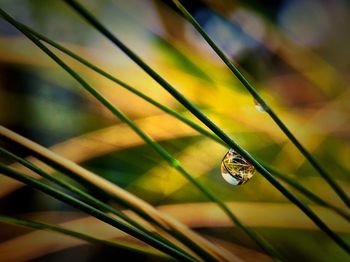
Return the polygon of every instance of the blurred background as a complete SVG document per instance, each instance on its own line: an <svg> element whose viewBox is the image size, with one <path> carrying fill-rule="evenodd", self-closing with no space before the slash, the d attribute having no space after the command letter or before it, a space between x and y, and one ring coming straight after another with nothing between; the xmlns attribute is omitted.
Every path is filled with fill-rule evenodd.
<svg viewBox="0 0 350 262"><path fill-rule="evenodd" d="M349 1L338 1L295 0L275 1L195 0L182 3L253 84L291 130L348 193L350 190L350 114L349 72L350 68ZM47 147L53 147L61 154L106 178L172 215L210 239L214 239L229 249L238 250L251 261L267 260L249 238L231 224L229 220L195 188L135 135L133 131L118 120L96 100L83 90L81 86L17 30L2 19L0 23L0 124ZM297 179L300 183L336 206L344 207L338 198L267 115L257 110L253 99L196 31L179 13L170 1L146 0L79 1L97 17L130 48L195 104L246 150L259 159ZM346 254L289 202L258 173L245 185L235 187L225 182L220 175L220 162L228 149L197 133L179 121L56 50L50 48L180 161L190 172L232 207L235 214L248 226L254 228L290 261L346 261ZM134 63L60 0L1 0L0 6L16 19L73 51L166 106L170 107L198 123L195 118ZM91 245L63 236L0 224L0 261L89 261L111 258L143 260L151 259L130 251L110 249ZM119 237L107 235L111 230L86 215L56 200L0 175L0 213L89 230L102 237ZM350 240L350 226L343 219L330 211L314 205L313 209L337 232L346 240ZM312 202L295 192L306 203ZM118 238L132 241L124 235ZM26 156L28 152L20 151L21 156Z"/></svg>

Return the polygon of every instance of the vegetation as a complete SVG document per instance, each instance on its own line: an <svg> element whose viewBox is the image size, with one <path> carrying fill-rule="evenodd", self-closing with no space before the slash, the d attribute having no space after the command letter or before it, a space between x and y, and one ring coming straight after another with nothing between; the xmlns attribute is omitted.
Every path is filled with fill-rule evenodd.
<svg viewBox="0 0 350 262"><path fill-rule="evenodd" d="M149 40L127 43L109 29L110 25L76 1L67 0L58 7L73 18L72 31L88 27L96 39L101 39L100 33L114 45L103 51L110 56L118 47L138 68L126 61L108 70L107 61L103 66L83 48L59 43L8 14L6 8L0 10L1 16L55 63L55 72L50 68L52 64L46 59L36 59L33 53L34 48L21 35L19 48L8 44L19 39L4 39L10 54L3 57L23 65L29 61L33 76L24 82L17 79L11 79L20 92L0 88L4 98L1 109L7 113L0 115L4 124L0 126L1 186L0 196L5 206L11 206L10 212L4 208L0 217L3 227L20 226L42 231L26 233L35 242L45 237L44 230L73 237L79 242L68 242L62 249L87 241L123 254L113 255L161 261L172 259L188 261L249 261L260 260L292 261L296 259L308 261L345 260L349 253L349 198L347 194L348 182L348 165L345 157L348 147L346 137L337 136L322 140L347 120L337 116L331 129L317 130L323 135L315 136L315 130L323 122L324 112L340 112L346 102L347 91L339 86L318 109L302 108L288 114L285 105L276 97L268 104L264 98L270 90L254 87L248 72L238 68L220 45L220 36L227 37L224 30L215 37L196 18L178 1L153 3L164 21L164 29L169 27L168 22L185 25L189 22L199 34L196 41L203 44L200 34L211 48L212 55L205 55L203 50L190 50L195 47L182 36L180 26L168 36L157 33L131 18L132 26L147 31ZM9 194L21 195L19 182L39 191L65 204L47 203L60 216L73 208L75 215L86 214L96 219L91 223L91 233L63 226L64 222L50 221L50 215L38 211L29 216L21 211L24 206L13 204ZM230 147L255 168L256 174L249 182L241 186L230 186L220 176L221 158ZM20 244L22 253L6 251L5 260L27 260L46 255L55 250L48 240L35 248L22 242L26 235L0 243L0 251ZM306 74L297 63L285 54L283 47L293 47L304 61L319 61L315 64L337 82L343 77L319 57L291 41L275 50L290 65L301 72L296 77ZM233 25L224 10L218 6L204 5L206 12L222 23L220 28ZM294 134L302 123L308 123L302 131L309 136L313 149L322 142L324 146L316 151L317 158L307 146L308 141ZM36 134L45 134L46 139L31 137L30 132L14 131L19 124ZM114 234L92 229L104 223L112 227ZM150 45L156 53L155 58L150 60L143 53ZM325 88L314 76L307 74L315 87ZM20 101L31 101L28 107L33 111L25 112L25 105ZM287 41L275 31L271 38ZM80 25L79 15L87 21L88 25ZM326 256L318 251L321 244L327 252ZM15 101L14 114L10 109L10 101ZM49 201L45 195L39 195L41 201ZM51 84L43 87L37 85L46 81ZM215 52L225 64L215 60ZM34 78L40 78L38 83L29 83ZM60 102L55 101L59 95L64 99ZM253 100L261 112L255 111ZM337 157L332 150L343 153ZM252 97L242 89L242 83ZM264 25L273 27L266 19ZM57 69L66 72L68 76L61 74ZM71 82L71 78L75 79L79 86ZM246 34L256 37L250 30ZM273 127L269 117L277 124ZM125 32L133 32L126 26ZM21 85L27 86L28 94ZM119 80L124 76L128 81ZM82 220L77 225L85 225Z"/></svg>

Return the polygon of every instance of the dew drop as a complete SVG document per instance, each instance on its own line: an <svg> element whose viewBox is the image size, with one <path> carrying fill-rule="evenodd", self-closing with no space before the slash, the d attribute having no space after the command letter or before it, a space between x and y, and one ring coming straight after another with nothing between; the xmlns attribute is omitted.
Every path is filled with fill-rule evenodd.
<svg viewBox="0 0 350 262"><path fill-rule="evenodd" d="M244 184L252 178L255 170L254 166L248 162L239 154L232 149L230 149L225 155L222 161L221 166L221 173L226 182L233 185L240 185Z"/></svg>
<svg viewBox="0 0 350 262"><path fill-rule="evenodd" d="M267 112L265 110L258 101L254 99L255 108L260 112Z"/></svg>

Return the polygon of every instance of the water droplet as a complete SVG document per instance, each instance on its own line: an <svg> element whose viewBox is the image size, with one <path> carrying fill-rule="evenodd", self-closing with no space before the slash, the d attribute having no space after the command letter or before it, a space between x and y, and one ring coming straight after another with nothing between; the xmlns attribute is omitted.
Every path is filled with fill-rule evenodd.
<svg viewBox="0 0 350 262"><path fill-rule="evenodd" d="M258 101L254 99L255 108L260 112L267 112L265 110Z"/></svg>
<svg viewBox="0 0 350 262"><path fill-rule="evenodd" d="M255 171L254 166L247 161L239 154L232 149L230 149L225 155L222 161L221 166L221 173L226 182L227 182L233 185L241 185L245 183L251 179Z"/></svg>

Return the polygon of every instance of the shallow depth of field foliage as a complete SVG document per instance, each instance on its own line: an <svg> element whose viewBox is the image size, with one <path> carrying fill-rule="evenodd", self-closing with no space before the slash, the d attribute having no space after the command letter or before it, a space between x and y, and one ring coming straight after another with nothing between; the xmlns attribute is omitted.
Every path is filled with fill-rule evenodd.
<svg viewBox="0 0 350 262"><path fill-rule="evenodd" d="M350 4L345 1L251 1L209 0L181 1L184 7L169 0L91 0L78 2L115 36L182 95L185 102L162 86L162 81L133 60L128 53L88 22L69 3L76 1L1 0L0 42L0 261L103 261L108 259L138 261L200 260L211 261L349 261L350 231L349 197L350 193L350 140L349 43ZM244 185L232 186L222 178L220 168L222 159L231 146L220 133L230 138L256 162L259 171ZM254 88L253 97L232 71L228 62L234 64ZM195 109L221 128L218 133L190 109L193 103ZM274 117L274 113L298 141L294 143ZM206 35L216 44L218 51L205 40ZM296 146L298 142L308 151L303 154ZM259 106L259 98L264 98L268 105ZM290 201L294 197L299 198L300 205ZM228 60L225 64L220 57L220 51Z"/></svg>

